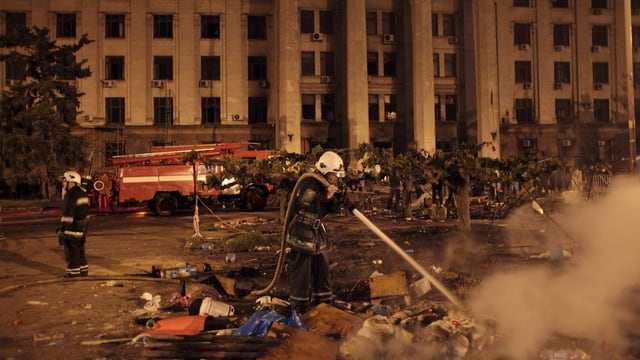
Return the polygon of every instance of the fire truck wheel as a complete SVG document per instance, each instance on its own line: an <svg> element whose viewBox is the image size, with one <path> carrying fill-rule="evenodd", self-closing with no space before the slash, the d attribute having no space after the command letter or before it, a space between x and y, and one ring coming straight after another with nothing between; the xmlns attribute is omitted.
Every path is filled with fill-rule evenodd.
<svg viewBox="0 0 640 360"><path fill-rule="evenodd" d="M158 215L163 216L168 216L172 214L176 211L177 205L177 200L174 196L169 193L159 193L154 197L153 204L151 207L154 212Z"/></svg>
<svg viewBox="0 0 640 360"><path fill-rule="evenodd" d="M255 211L259 211L264 209L266 205L267 201L268 194L262 189L256 186L249 188L246 192L245 197L248 210Z"/></svg>

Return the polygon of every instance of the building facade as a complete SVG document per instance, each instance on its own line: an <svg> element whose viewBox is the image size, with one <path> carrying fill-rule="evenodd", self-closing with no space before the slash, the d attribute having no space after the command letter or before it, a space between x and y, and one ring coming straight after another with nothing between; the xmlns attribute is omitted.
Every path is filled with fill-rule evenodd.
<svg viewBox="0 0 640 360"><path fill-rule="evenodd" d="M92 76L76 82L83 94L78 122L90 145L94 168L101 168L111 155L144 152L152 145L243 141L256 147L306 153L315 145L334 148L355 148L362 142L404 151L410 142L432 153L437 147L445 150L461 142L492 143L483 149L483 156L508 157L532 147L575 163L586 156L616 163L635 158L635 71L640 66L640 1L621 0L156 0L0 0L0 32L19 24L49 28L57 43L74 42L84 33L95 41L77 53L91 68ZM24 81L8 63L0 68L0 86L6 88L16 81Z"/></svg>

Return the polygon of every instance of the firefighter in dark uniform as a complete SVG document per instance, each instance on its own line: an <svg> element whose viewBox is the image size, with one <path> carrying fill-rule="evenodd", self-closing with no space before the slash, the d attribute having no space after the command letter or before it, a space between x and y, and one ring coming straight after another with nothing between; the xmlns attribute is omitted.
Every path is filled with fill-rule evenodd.
<svg viewBox="0 0 640 360"><path fill-rule="evenodd" d="M63 196L62 213L58 230L59 243L64 246L66 263L66 268L64 277L69 277L88 276L88 265L85 254L85 247L87 227L87 217L89 209L89 200L87 195L80 185L81 181L80 175L74 171L68 171L64 173Z"/></svg>
<svg viewBox="0 0 640 360"><path fill-rule="evenodd" d="M326 230L321 220L327 214L338 211L343 200L338 191L338 178L344 176L344 169L343 162L340 156L334 152L327 151L320 158L316 164L314 174L310 176L302 176L295 188L292 201L287 229L286 239L289 250L287 258L291 308L300 313L305 312L311 304L317 304L321 302L330 302L333 296L329 278L329 265L324 252L327 246Z"/></svg>

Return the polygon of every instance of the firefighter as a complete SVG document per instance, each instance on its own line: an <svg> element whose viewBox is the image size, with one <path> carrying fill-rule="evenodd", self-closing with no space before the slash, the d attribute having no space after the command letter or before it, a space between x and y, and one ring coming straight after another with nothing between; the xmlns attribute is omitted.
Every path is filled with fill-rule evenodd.
<svg viewBox="0 0 640 360"><path fill-rule="evenodd" d="M296 185L289 211L289 219L286 231L286 241L289 248L287 259L291 308L299 313L305 312L311 304L315 304L332 301L332 291L329 279L329 267L327 259L324 253L327 247L326 229L322 222L323 216L339 211L343 199L339 192L338 179L344 175L343 161L339 155L331 151L327 151L321 156L316 164L313 176L302 176Z"/></svg>
<svg viewBox="0 0 640 360"><path fill-rule="evenodd" d="M81 177L77 172L73 171L64 172L62 213L59 226L57 231L59 240L59 244L64 246L65 253L66 267L64 277L69 277L88 276L88 265L85 254L85 247L87 227L87 217L89 209L89 200L87 195L81 186Z"/></svg>

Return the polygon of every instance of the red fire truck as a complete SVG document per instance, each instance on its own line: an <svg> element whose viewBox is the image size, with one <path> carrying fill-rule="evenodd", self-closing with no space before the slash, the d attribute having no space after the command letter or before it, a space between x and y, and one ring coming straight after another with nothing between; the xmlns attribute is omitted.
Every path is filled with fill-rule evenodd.
<svg viewBox="0 0 640 360"><path fill-rule="evenodd" d="M242 150L242 143L222 143L220 144L172 146L160 147L151 147L150 152L128 155L115 156L110 159L112 166L116 168L117 200L118 205L146 203L154 213L164 216L173 214L177 209L195 205L196 193L199 199L207 203L232 204L240 208L255 211L263 210L273 192L274 186L267 183L238 184L231 179L224 179L222 188L208 188L207 183L207 175L220 173L223 169L220 165L209 167L200 160L196 160L192 163L183 163L183 156L195 150L201 158L216 158L236 156L249 161L268 159L272 152L267 150Z"/></svg>

